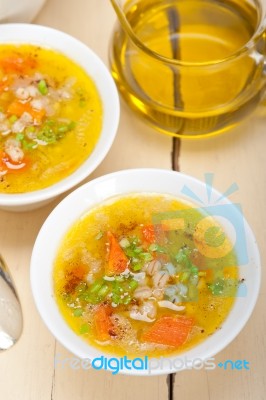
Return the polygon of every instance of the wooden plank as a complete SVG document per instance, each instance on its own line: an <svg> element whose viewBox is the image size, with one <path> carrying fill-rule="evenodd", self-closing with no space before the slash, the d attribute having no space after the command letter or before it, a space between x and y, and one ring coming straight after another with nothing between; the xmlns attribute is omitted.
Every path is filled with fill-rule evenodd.
<svg viewBox="0 0 266 400"><path fill-rule="evenodd" d="M29 285L29 269L30 257L35 238L43 222L53 208L62 197L44 208L33 212L16 214L0 211L0 249L8 264L14 276L22 302L24 317L24 330L21 339L13 349L0 355L0 385L1 399L10 400L44 400L51 399L55 400L90 399L100 400L105 398L119 400L138 398L152 399L167 399L168 393L166 377L143 378L122 376L114 376L110 373L90 371L74 371L70 368L62 369L58 368L54 369L54 358L57 353L67 358L72 356L57 343L42 322L35 308ZM46 4L36 20L37 23L60 29L78 38L88 45L108 64L108 46L112 28L115 20L115 16L109 3L96 0L50 0ZM152 167L171 168L171 161L170 156L172 145L171 138L157 134L153 130L142 123L122 104L120 129L114 144L110 152L104 161L88 180L107 173L122 169L140 167Z"/></svg>
<svg viewBox="0 0 266 400"><path fill-rule="evenodd" d="M0 388L1 398L9 400L20 399L39 399L44 400L50 397L53 371L51 367L53 364L53 349L55 341L45 327L38 314L34 306L30 288L29 275L29 266L31 250L38 232L44 220L53 207L48 206L37 212L20 214L0 212L0 237L1 251L4 256L14 278L21 301L24 319L24 327L22 336L17 344L11 349L5 352L0 355Z"/></svg>
<svg viewBox="0 0 266 400"><path fill-rule="evenodd" d="M257 114L248 120L233 131L216 138L199 141L182 141L180 161L181 171L203 180L205 172L213 172L215 176L214 186L223 193L234 181L239 185L239 191L230 197L234 202L240 202L243 207L244 214L253 229L259 243L262 259L262 268L266 253L265 243L266 227L265 221L266 181L265 177L266 163L265 150L266 146L265 127L265 111L258 110ZM265 399L266 385L265 373L266 363L266 352L265 329L266 322L265 309L265 280L263 280L259 299L254 312L246 326L236 339L223 351L216 358L216 363L223 362L229 359L235 360L240 359L245 359L250 362L250 371L237 371L223 370L218 367L212 371L187 371L176 374L174 390L174 399L185 398L189 400L194 399L198 392L201 399L218 400L232 400L239 399L250 400Z"/></svg>
<svg viewBox="0 0 266 400"><path fill-rule="evenodd" d="M55 370L55 380L52 399L56 400L59 399L72 400L73 398L78 399L86 399L101 400L106 398L120 400L134 400L137 398L161 400L167 399L168 395L166 380L166 376L158 377L136 377L121 375L114 375L101 371L79 369L75 370L69 367L62 367L58 366ZM57 344L56 349L56 353L59 359L73 357L70 353Z"/></svg>

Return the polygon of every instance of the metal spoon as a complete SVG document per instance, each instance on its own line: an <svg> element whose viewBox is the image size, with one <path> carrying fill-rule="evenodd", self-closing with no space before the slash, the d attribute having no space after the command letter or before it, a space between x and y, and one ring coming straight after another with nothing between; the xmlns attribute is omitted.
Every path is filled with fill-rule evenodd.
<svg viewBox="0 0 266 400"><path fill-rule="evenodd" d="M17 293L15 289L14 284L8 269L3 259L0 254L0 352L8 349L16 343L20 337L22 332L23 322L22 311L19 299Z"/></svg>

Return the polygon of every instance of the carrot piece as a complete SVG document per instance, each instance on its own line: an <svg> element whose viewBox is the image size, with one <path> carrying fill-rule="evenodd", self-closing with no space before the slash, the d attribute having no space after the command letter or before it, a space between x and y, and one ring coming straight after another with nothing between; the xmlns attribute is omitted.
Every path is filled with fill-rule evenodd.
<svg viewBox="0 0 266 400"><path fill-rule="evenodd" d="M22 103L18 101L15 101L11 103L8 108L7 111L8 114L17 115L15 116L19 117L25 112L27 112L29 107L27 103Z"/></svg>
<svg viewBox="0 0 266 400"><path fill-rule="evenodd" d="M22 103L19 101L13 101L9 106L7 110L8 114L12 115L16 115L18 117L23 116L21 115L25 112L29 113L32 117L37 123L41 123L43 118L45 115L45 110L39 110L33 109L30 103Z"/></svg>
<svg viewBox="0 0 266 400"><path fill-rule="evenodd" d="M46 113L44 109L38 110L36 110L31 107L30 108L28 112L32 117L35 122L39 124L41 123Z"/></svg>
<svg viewBox="0 0 266 400"><path fill-rule="evenodd" d="M17 174L21 172L24 172L29 168L30 164L30 160L26 157L24 157L22 161L18 162L15 162L11 160L5 152L0 152L0 172L4 173L8 173Z"/></svg>
<svg viewBox="0 0 266 400"><path fill-rule="evenodd" d="M64 290L68 293L73 293L75 290L76 286L82 282L85 278L88 273L88 267L82 264L79 265L74 267L66 272L66 282L64 288Z"/></svg>
<svg viewBox="0 0 266 400"><path fill-rule="evenodd" d="M0 177L2 172L2 175L6 173L7 172L7 168L5 162L4 153L1 153L0 151Z"/></svg>
<svg viewBox="0 0 266 400"><path fill-rule="evenodd" d="M109 243L109 253L108 258L105 269L106 275L113 275L120 274L126 270L128 263L128 259L124 252L123 251L114 235L109 231L108 230L107 235Z"/></svg>
<svg viewBox="0 0 266 400"><path fill-rule="evenodd" d="M212 269L207 269L206 272L206 278L205 278L207 283L211 283L212 282L214 278L214 274Z"/></svg>
<svg viewBox="0 0 266 400"><path fill-rule="evenodd" d="M194 324L194 320L192 318L182 317L163 316L158 320L155 323L151 328L142 335L142 339L145 341L160 344L172 346L176 347L180 346L185 343L190 332Z"/></svg>
<svg viewBox="0 0 266 400"><path fill-rule="evenodd" d="M6 74L7 73L11 73L24 74L37 67L37 62L35 58L29 57L24 58L16 56L10 56L0 60L0 66Z"/></svg>
<svg viewBox="0 0 266 400"><path fill-rule="evenodd" d="M206 261L205 256L204 256L199 252L201 251L193 251L190 256L190 260L191 260L193 264L199 268L204 268Z"/></svg>
<svg viewBox="0 0 266 400"><path fill-rule="evenodd" d="M155 243L156 238L155 237L155 230L153 225L146 225L148 226L144 226L142 230L142 234L145 241L150 244Z"/></svg>
<svg viewBox="0 0 266 400"><path fill-rule="evenodd" d="M111 307L107 305L102 304L97 307L97 308L94 315L94 325L96 336L97 339L101 341L105 341L110 339L110 336L114 335L114 326L111 320L110 316L112 312L112 308Z"/></svg>

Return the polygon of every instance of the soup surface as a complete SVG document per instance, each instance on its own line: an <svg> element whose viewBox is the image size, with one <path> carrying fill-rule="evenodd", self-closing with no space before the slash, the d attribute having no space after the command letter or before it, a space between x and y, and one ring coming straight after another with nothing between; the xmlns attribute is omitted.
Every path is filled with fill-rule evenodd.
<svg viewBox="0 0 266 400"><path fill-rule="evenodd" d="M233 304L238 284L238 274L237 261L231 245L220 225L211 217L199 210L168 195L141 193L110 199L103 204L92 209L74 224L63 239L54 263L53 279L56 300L62 315L75 332L96 347L115 355L140 355L157 356L181 352L194 346L217 330L226 318Z"/></svg>
<svg viewBox="0 0 266 400"><path fill-rule="evenodd" d="M82 164L92 151L99 137L102 125L102 117L103 113L101 99L94 83L84 70L64 55L49 49L28 45L0 45L0 193L22 193L42 189L51 185L70 175Z"/></svg>

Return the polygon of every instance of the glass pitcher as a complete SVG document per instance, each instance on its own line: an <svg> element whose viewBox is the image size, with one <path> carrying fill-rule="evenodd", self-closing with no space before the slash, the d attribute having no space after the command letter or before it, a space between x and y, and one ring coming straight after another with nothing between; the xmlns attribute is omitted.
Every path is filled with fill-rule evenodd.
<svg viewBox="0 0 266 400"><path fill-rule="evenodd" d="M118 17L118 22L114 30L111 47L110 58L112 73L122 95L130 107L161 132L175 136L192 138L215 134L222 132L235 125L254 110L264 94L266 81L265 64L265 24L266 0L110 0Z"/></svg>

